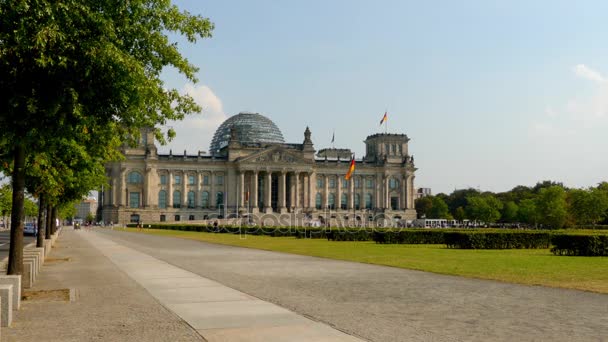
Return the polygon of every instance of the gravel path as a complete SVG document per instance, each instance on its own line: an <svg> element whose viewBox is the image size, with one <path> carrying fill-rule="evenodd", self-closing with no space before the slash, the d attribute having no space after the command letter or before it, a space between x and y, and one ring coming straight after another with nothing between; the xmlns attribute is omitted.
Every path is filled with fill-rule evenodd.
<svg viewBox="0 0 608 342"><path fill-rule="evenodd" d="M373 341L601 341L608 339L608 295L578 291L519 285L449 276L401 269L211 244L196 241L106 230L101 230L101 234L123 244L210 279L326 323L351 334Z"/></svg>

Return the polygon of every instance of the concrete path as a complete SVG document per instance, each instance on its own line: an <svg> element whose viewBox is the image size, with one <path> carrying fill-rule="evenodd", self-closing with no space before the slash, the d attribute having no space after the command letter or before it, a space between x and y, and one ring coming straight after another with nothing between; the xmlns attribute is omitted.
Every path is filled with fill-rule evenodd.
<svg viewBox="0 0 608 342"><path fill-rule="evenodd" d="M75 231L65 227L46 261L32 290L39 291L65 289L70 289L76 295L73 301L60 300L56 298L22 301L21 309L14 312L13 325L9 328L2 328L1 342L62 342L107 341L135 342L148 341L175 341L186 342L203 341L202 337L191 327L152 297L148 292L124 273L82 237L93 232Z"/></svg>
<svg viewBox="0 0 608 342"><path fill-rule="evenodd" d="M112 241L91 232L83 232L82 237L96 247L119 268L143 287L162 304L183 319L194 328L208 341L258 341L262 342L281 341L362 341L354 337L275 305L256 298L223 285Z"/></svg>
<svg viewBox="0 0 608 342"><path fill-rule="evenodd" d="M608 295L536 286L527 286L450 276L386 267L211 244L189 240L115 231L101 230L95 234L155 257L183 269L330 325L348 333L374 341L606 341L608 333Z"/></svg>

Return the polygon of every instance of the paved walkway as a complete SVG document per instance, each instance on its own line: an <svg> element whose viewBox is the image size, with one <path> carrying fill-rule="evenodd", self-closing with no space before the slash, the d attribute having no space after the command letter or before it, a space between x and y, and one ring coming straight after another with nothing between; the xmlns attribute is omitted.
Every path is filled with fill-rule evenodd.
<svg viewBox="0 0 608 342"><path fill-rule="evenodd" d="M95 234L65 227L42 268L33 290L73 289L76 296L74 301L60 301L49 299L42 301L22 301L21 309L14 312L13 325L9 328L2 328L1 341L38 342L127 341L137 342L144 341L203 341L202 337L191 327L156 300L144 289L123 272L82 236Z"/></svg>
<svg viewBox="0 0 608 342"><path fill-rule="evenodd" d="M204 243L197 241L118 231L101 230L95 234L159 259L171 264L261 299L323 322L354 335L374 341L603 341L608 335L608 295L538 286L528 286L451 276L387 267Z"/></svg>
<svg viewBox="0 0 608 342"><path fill-rule="evenodd" d="M303 341L350 341L355 342L360 340L323 324L309 319L273 304L266 302L167 263L104 238L98 234L84 232L82 236L98 249L119 268L143 287L162 304L183 319L194 328L208 341Z"/></svg>

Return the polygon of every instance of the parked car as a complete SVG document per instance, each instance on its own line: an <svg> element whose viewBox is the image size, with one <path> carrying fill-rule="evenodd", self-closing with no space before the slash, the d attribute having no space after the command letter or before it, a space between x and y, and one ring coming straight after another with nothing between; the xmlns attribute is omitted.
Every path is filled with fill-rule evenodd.
<svg viewBox="0 0 608 342"><path fill-rule="evenodd" d="M37 231L38 231L36 224L37 223L31 222L26 222L24 228L24 235L37 235Z"/></svg>

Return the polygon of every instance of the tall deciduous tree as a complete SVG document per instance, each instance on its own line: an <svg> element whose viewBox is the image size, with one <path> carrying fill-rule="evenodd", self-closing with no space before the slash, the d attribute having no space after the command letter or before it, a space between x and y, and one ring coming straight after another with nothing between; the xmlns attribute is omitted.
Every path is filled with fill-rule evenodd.
<svg viewBox="0 0 608 342"><path fill-rule="evenodd" d="M85 140L84 146L107 146L108 133L120 139L138 135L138 128L163 124L168 120L182 119L184 115L200 110L190 97L182 95L175 89L167 89L159 76L165 66L172 66L194 83L197 69L180 54L177 45L170 42L167 34L171 32L185 35L190 42L210 36L213 26L209 20L180 10L167 0L144 0L122 1L98 0L42 0L38 1L0 1L0 66L0 124L0 151L11 151L0 157L12 159L12 181L13 191L11 241L8 269L9 274L22 274L22 238L26 173L25 165L29 156L49 151L48 142L55 142L71 134L77 135L79 144ZM158 130L157 139L164 141Z"/></svg>
<svg viewBox="0 0 608 342"><path fill-rule="evenodd" d="M540 223L547 227L557 229L563 227L566 221L567 214L566 192L562 186L558 185L552 185L552 186L541 188L536 199L536 205L539 222Z"/></svg>
<svg viewBox="0 0 608 342"><path fill-rule="evenodd" d="M503 207L502 203L498 199L493 196L486 194L483 195L473 196L467 198L468 205L466 210L469 218L482 221L486 223L494 223L500 219L500 211Z"/></svg>

